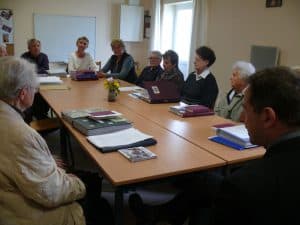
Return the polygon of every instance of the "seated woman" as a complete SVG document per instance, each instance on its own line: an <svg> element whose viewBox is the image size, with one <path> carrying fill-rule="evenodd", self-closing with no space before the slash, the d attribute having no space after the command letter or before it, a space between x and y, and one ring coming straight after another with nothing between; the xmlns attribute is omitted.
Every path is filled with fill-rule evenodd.
<svg viewBox="0 0 300 225"><path fill-rule="evenodd" d="M149 66L146 66L142 71L136 82L137 85L142 86L144 81L154 81L163 71L162 67L160 66L162 58L162 54L158 51L151 51L149 58Z"/></svg>
<svg viewBox="0 0 300 225"><path fill-rule="evenodd" d="M121 39L116 39L111 42L111 47L114 54L112 55L108 61L104 66L100 72L98 77L111 77L119 79L126 81L130 83L135 83L137 77L134 65L134 61L133 57L126 52L124 43ZM106 72L110 71L110 73Z"/></svg>
<svg viewBox="0 0 300 225"><path fill-rule="evenodd" d="M206 46L202 46L196 50L195 60L194 62L195 72L190 73L187 79L184 84L182 92L182 102L189 104L198 104L206 106L213 109L218 93L218 86L214 75L210 72L209 67L214 63L216 59L214 51Z"/></svg>
<svg viewBox="0 0 300 225"><path fill-rule="evenodd" d="M157 77L156 80L167 80L172 82L177 86L179 91L181 92L184 82L184 78L183 73L179 70L178 66L179 58L176 52L172 50L167 50L163 55L163 62L164 72Z"/></svg>
<svg viewBox="0 0 300 225"><path fill-rule="evenodd" d="M243 121L242 115L243 107L242 105L244 96L244 92L247 87L248 83L248 79L255 71L254 66L250 63L242 61L237 61L232 68L232 74L230 78L231 84L232 89L227 93L227 95L222 98L216 106L214 110L218 115L235 121Z"/></svg>
<svg viewBox="0 0 300 225"><path fill-rule="evenodd" d="M94 60L90 54L84 51L88 48L89 42L89 41L87 37L83 36L84 37L79 37L76 42L77 47L77 51L73 52L70 56L68 64L68 72L77 71L96 71L97 69L97 67L94 61Z"/></svg>
<svg viewBox="0 0 300 225"><path fill-rule="evenodd" d="M0 57L0 141L2 146L0 153L0 194L1 198L0 211L0 224L9 224L13 225L22 224L41 224L48 225L52 224L61 225L85 225L85 215L87 219L92 218L88 209L90 203L85 199L97 199L96 195L89 197L92 193L96 193L86 175L82 176L88 184L86 189L84 184L76 175L67 173L61 168L63 164L53 158L44 139L34 130L23 121L23 111L33 103L34 95L38 87L38 83L35 71L35 67L24 59L11 57ZM99 182L95 181L100 190L101 180ZM80 199L83 208L76 202ZM97 217L98 219L101 211L97 211Z"/></svg>

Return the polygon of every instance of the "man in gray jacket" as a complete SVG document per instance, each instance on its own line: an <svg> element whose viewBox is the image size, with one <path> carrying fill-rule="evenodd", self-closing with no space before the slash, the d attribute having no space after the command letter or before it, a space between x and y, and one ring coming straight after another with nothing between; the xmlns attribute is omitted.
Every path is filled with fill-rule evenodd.
<svg viewBox="0 0 300 225"><path fill-rule="evenodd" d="M82 207L75 201L84 197L86 191L84 183L75 175L69 174L59 167L52 156L44 139L34 130L25 123L22 117L22 112L32 105L35 93L38 87L34 66L23 59L11 57L2 57L0 60L0 167L0 224L21 225L53 224L60 225L86 225Z"/></svg>

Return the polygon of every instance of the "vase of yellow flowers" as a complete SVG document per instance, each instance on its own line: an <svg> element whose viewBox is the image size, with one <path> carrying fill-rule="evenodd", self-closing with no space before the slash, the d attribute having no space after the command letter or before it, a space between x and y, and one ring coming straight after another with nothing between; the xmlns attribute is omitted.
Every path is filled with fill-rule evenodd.
<svg viewBox="0 0 300 225"><path fill-rule="evenodd" d="M119 89L120 85L118 81L113 79L112 77L108 78L104 81L104 86L107 90L108 88L108 101L110 101L111 102L116 100L116 98L117 94L121 91Z"/></svg>

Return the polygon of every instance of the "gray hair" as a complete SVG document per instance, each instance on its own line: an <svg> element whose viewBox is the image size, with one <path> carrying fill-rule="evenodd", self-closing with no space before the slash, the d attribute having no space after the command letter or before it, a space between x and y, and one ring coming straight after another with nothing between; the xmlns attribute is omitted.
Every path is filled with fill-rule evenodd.
<svg viewBox="0 0 300 225"><path fill-rule="evenodd" d="M239 71L240 77L246 81L248 81L248 77L255 73L255 68L251 63L244 61L238 61L234 63L232 69L235 70Z"/></svg>
<svg viewBox="0 0 300 225"><path fill-rule="evenodd" d="M5 100L11 100L15 99L18 95L20 90L25 87L29 87L34 88L38 87L38 83L37 78L36 69L34 65L23 59L10 56L0 58L0 99Z"/></svg>
<svg viewBox="0 0 300 225"><path fill-rule="evenodd" d="M160 51L154 50L149 53L152 54L159 58L160 59L162 59L162 55Z"/></svg>

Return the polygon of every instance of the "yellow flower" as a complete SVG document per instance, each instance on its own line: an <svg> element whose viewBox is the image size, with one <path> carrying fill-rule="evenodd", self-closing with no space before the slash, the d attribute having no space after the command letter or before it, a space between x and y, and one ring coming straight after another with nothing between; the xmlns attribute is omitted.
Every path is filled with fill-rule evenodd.
<svg viewBox="0 0 300 225"><path fill-rule="evenodd" d="M118 81L113 79L112 77L109 78L107 78L104 82L104 87L109 90L111 91L115 91L117 93L121 92L119 90L120 85Z"/></svg>

